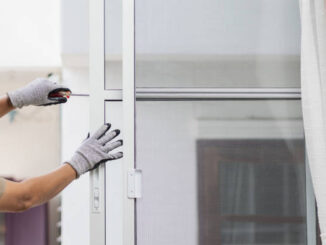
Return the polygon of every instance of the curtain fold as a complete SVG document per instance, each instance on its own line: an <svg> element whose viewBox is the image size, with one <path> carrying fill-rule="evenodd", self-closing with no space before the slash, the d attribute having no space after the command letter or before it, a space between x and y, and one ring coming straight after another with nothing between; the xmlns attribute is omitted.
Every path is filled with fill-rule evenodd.
<svg viewBox="0 0 326 245"><path fill-rule="evenodd" d="M302 99L302 104L306 144L307 151L318 209L318 213L322 242L326 245L326 21L325 0L300 0L302 37L301 40L301 77Z"/></svg>

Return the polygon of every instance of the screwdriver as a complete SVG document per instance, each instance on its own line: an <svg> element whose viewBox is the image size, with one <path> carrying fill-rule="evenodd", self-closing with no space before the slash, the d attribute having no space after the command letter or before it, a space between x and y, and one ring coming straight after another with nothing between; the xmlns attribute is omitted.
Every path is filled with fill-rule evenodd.
<svg viewBox="0 0 326 245"><path fill-rule="evenodd" d="M49 97L53 98L54 97L64 97L68 99L70 98L71 94L71 92L69 91L55 91L51 93L50 92Z"/></svg>
<svg viewBox="0 0 326 245"><path fill-rule="evenodd" d="M47 96L50 98L56 98L56 97L69 99L71 95L71 91L69 91L64 89L62 90L56 90L52 92ZM59 79L60 78L52 73L49 73L48 75L48 79L51 81L56 83Z"/></svg>

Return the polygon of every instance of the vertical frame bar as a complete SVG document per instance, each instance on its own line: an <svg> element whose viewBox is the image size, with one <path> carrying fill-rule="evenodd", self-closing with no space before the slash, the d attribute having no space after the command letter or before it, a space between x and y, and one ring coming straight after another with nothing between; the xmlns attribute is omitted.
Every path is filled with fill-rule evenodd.
<svg viewBox="0 0 326 245"><path fill-rule="evenodd" d="M124 134L124 147L123 186L123 201L124 205L123 210L123 245L135 245L135 199L129 199L127 193L127 176L128 170L135 168L135 68L135 13L134 7L135 5L135 0L123 0L123 10L122 14L123 18L123 90L123 114L124 128L123 126Z"/></svg>
<svg viewBox="0 0 326 245"><path fill-rule="evenodd" d="M123 181L122 175L124 158L110 162L106 166L106 245L123 245ZM105 102L105 107L106 113L105 117L107 121L111 123L113 129L120 128L123 123L123 114L122 103L121 99L117 101L110 100ZM118 139L124 139L124 131L122 130L120 135L119 135ZM118 151L122 150L123 152L123 147Z"/></svg>
<svg viewBox="0 0 326 245"><path fill-rule="evenodd" d="M104 99L105 67L105 39L104 24L105 26L104 17L104 0L93 0L89 2L90 43L89 58L89 70L90 92L90 130L92 134L97 129L105 122L104 103ZM106 240L105 235L105 163L90 173L90 233L90 245L104 245Z"/></svg>
<svg viewBox="0 0 326 245"><path fill-rule="evenodd" d="M316 208L315 197L313 187L310 170L309 163L307 155L307 150L306 153L306 162L305 160L306 168L306 206L307 226L307 245L316 245L317 243L317 231Z"/></svg>
<svg viewBox="0 0 326 245"><path fill-rule="evenodd" d="M129 170L134 168L135 156L135 103L134 48L134 0L123 0L123 92L122 99L118 91L113 92L105 89L105 0L93 0L89 3L90 11L90 76L90 123L92 132L105 122L105 100L122 100L124 145L124 154L122 170L123 193L122 200L111 200L111 205L123 203L123 213L121 219L123 225L121 226L123 236L120 243L119 234L115 234L111 239L106 239L106 198L105 193L114 193L114 187L106 187L105 174L105 166L104 164L98 169L90 173L91 202L90 219L90 245L104 245L108 241L114 241L119 243L114 245L134 245L135 241L134 211L135 203L134 199L128 199L127 194L127 174ZM113 219L118 219L120 214L116 214ZM115 227L115 232L119 232L119 227Z"/></svg>

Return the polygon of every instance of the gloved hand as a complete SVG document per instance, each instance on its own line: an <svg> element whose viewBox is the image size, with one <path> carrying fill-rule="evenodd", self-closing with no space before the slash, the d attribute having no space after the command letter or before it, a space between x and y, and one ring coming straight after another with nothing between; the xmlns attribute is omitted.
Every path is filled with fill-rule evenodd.
<svg viewBox="0 0 326 245"><path fill-rule="evenodd" d="M33 105L38 106L42 106L58 104L67 102L67 98L58 96L54 97L50 97L50 94L54 94L58 92L69 92L71 93L70 89L44 78L40 78L35 80L23 87L15 91L8 92L8 96L11 102L14 107L22 108L24 106Z"/></svg>
<svg viewBox="0 0 326 245"><path fill-rule="evenodd" d="M88 137L77 150L71 159L72 160L65 162L71 165L77 173L77 177L89 171L94 169L104 162L117 159L122 158L123 154L122 152L119 152L112 154L110 152L118 147L123 146L123 141L119 140L114 142L111 141L120 134L120 130L113 130L109 131L111 124L104 124L92 137Z"/></svg>

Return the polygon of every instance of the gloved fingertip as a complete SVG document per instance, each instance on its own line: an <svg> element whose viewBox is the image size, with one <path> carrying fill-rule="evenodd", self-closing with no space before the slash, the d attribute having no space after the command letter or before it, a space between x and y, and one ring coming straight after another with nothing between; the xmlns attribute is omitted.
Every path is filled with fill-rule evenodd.
<svg viewBox="0 0 326 245"><path fill-rule="evenodd" d="M117 129L113 131L117 134L115 135L118 135L120 134L120 131L121 130Z"/></svg>
<svg viewBox="0 0 326 245"><path fill-rule="evenodd" d="M111 128L111 124L109 123L105 123L105 124L109 130Z"/></svg>

